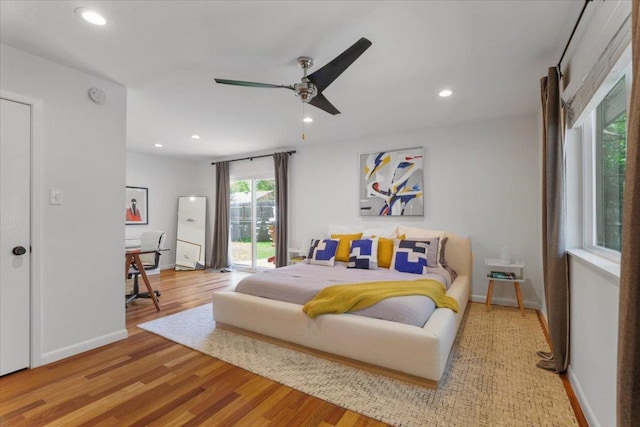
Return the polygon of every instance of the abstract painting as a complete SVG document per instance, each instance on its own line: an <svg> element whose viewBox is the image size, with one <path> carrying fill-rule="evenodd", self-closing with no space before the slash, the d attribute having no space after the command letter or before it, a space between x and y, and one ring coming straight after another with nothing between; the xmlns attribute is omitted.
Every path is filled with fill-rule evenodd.
<svg viewBox="0 0 640 427"><path fill-rule="evenodd" d="M360 155L360 188L359 199L360 215L365 216L422 216L424 212L423 171L423 148L411 148L406 149L365 154Z"/></svg>

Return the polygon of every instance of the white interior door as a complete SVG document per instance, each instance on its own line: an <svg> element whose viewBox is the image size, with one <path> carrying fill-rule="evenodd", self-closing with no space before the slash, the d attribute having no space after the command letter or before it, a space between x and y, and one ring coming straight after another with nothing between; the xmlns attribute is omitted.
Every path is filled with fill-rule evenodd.
<svg viewBox="0 0 640 427"><path fill-rule="evenodd" d="M0 237L0 375L4 375L30 366L30 203L31 119L31 106L2 99L0 110L0 199L1 232Z"/></svg>

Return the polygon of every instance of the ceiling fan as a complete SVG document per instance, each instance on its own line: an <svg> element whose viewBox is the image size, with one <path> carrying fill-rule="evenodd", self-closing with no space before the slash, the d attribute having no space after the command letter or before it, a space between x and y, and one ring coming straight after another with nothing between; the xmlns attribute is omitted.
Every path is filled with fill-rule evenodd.
<svg viewBox="0 0 640 427"><path fill-rule="evenodd" d="M280 85L233 80L215 78L216 83L241 86L264 88L284 88L292 90L304 103L308 103L333 115L341 113L328 100L322 93L335 79L339 76L367 49L373 44L367 38L361 38L350 47L327 64L311 74L307 75L307 70L313 66L313 57L302 56L297 59L299 67L303 68L304 74L300 83L296 83L292 85Z"/></svg>

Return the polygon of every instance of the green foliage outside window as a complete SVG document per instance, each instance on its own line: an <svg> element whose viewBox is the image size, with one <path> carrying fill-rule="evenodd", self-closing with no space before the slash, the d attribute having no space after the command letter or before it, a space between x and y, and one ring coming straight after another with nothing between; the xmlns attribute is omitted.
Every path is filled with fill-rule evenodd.
<svg viewBox="0 0 640 427"><path fill-rule="evenodd" d="M625 82L624 76L605 98L597 109L597 114L599 123L596 148L596 245L614 250L620 251L622 224L624 181L626 166L626 136L627 120Z"/></svg>
<svg viewBox="0 0 640 427"><path fill-rule="evenodd" d="M242 180L240 181L234 181L230 183L230 189L231 193L250 193L250 180ZM275 186L275 180L271 179L265 180L256 180L256 187L257 191L272 191Z"/></svg>

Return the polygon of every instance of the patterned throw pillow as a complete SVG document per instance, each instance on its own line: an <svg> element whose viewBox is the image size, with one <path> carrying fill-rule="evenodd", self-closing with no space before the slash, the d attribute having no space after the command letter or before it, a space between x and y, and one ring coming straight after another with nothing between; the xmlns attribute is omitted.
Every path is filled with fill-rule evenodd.
<svg viewBox="0 0 640 427"><path fill-rule="evenodd" d="M358 240L353 240L351 243L351 247L349 259L347 266L347 268L367 269L377 269L377 257L378 237Z"/></svg>
<svg viewBox="0 0 640 427"><path fill-rule="evenodd" d="M407 239L419 240L423 240L427 238L437 237L441 239L440 240L437 250L438 255L436 258L438 261L438 266L442 267L439 261L439 255L441 251L442 239L446 236L446 232L441 230L429 230L417 228L410 227L399 225L398 228L398 234L405 234ZM432 247L431 250L436 250L436 249Z"/></svg>
<svg viewBox="0 0 640 427"><path fill-rule="evenodd" d="M392 263L393 269L397 271L418 274L422 274L426 273L427 261L427 254L429 250L429 242L423 241L398 240L394 246L394 251Z"/></svg>
<svg viewBox="0 0 640 427"><path fill-rule="evenodd" d="M308 262L311 264L329 266L334 266L335 262L335 255L338 247L339 239L312 239L308 255Z"/></svg>
<svg viewBox="0 0 640 427"><path fill-rule="evenodd" d="M429 238L409 238L406 240L418 241L425 242L429 244L428 248L435 248L428 251L427 254L427 267L437 267L442 265L438 261L438 252L434 249L439 247L439 241L440 241L439 237L433 237Z"/></svg>

